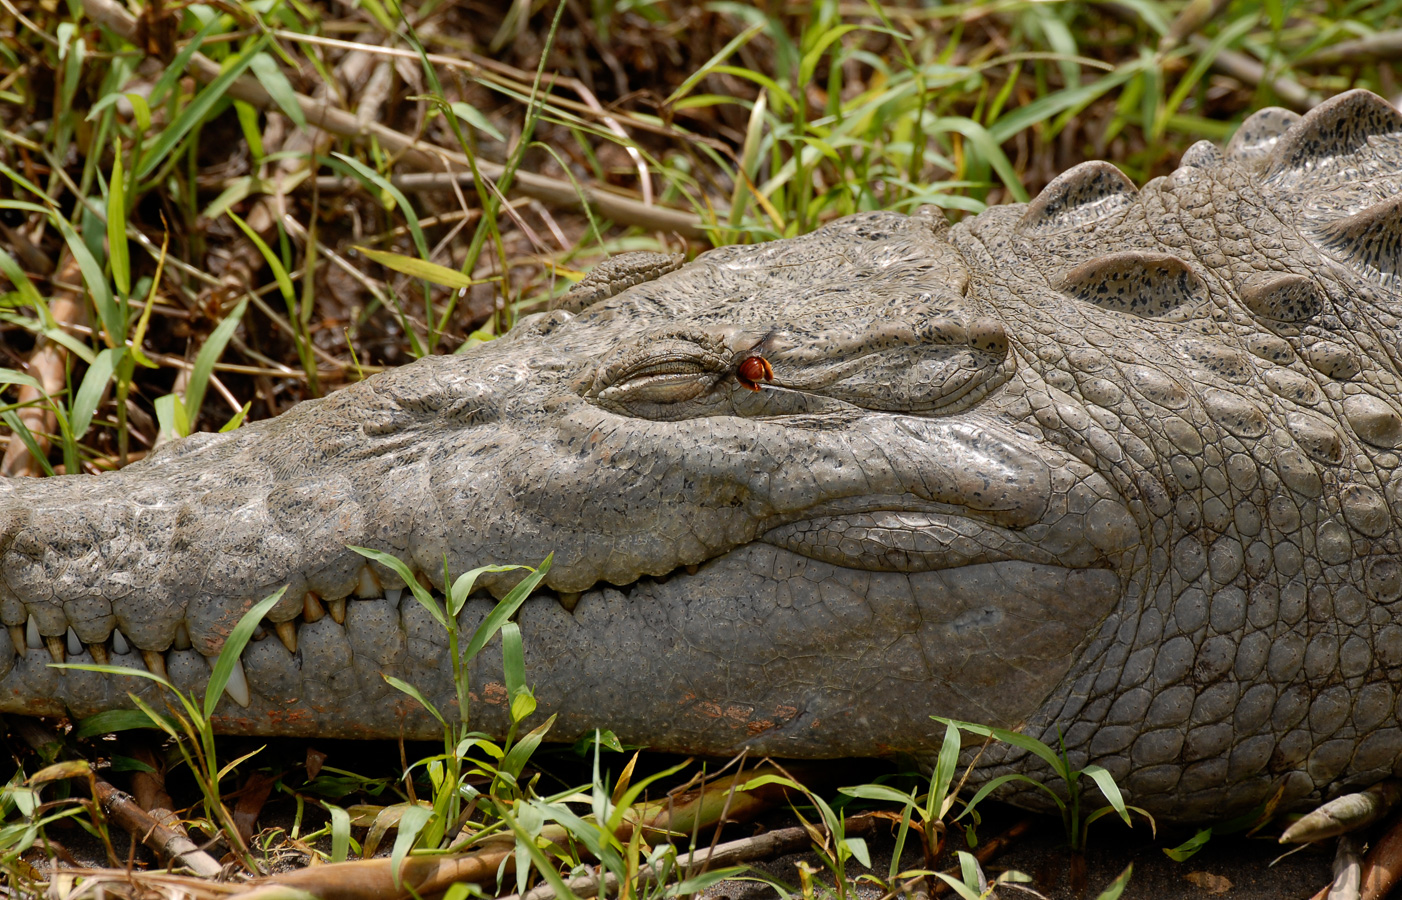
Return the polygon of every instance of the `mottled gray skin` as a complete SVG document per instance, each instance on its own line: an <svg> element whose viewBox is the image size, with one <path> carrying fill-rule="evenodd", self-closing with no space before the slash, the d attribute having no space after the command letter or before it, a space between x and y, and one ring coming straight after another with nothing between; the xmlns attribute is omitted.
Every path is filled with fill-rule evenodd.
<svg viewBox="0 0 1402 900"><path fill-rule="evenodd" d="M1133 801L1169 819L1213 819L1284 791L1285 803L1324 798L1402 768L1397 685L1402 676L1402 402L1399 398L1402 210L1402 116L1370 93L1340 95L1303 118L1272 109L1251 118L1224 152L1198 143L1176 173L1137 190L1112 166L1091 162L1067 172L1030 204L997 208L949 229L937 213L855 215L799 239L712 251L678 270L663 256L616 262L553 310L464 355L426 359L230 434L193 436L117 474L6 483L0 499L0 711L84 715L122 704L146 682L47 668L53 656L164 667L179 686L199 687L233 622L259 598L290 583L269 630L242 655L249 693L221 705L218 726L230 731L351 736L432 735L436 723L380 676L401 676L452 708L444 636L387 569L365 567L349 543L391 550L441 587L444 556L454 573L488 562L537 562L554 551L549 589L520 611L529 674L561 740L604 725L627 741L692 752L834 756L932 751L941 732L931 713L1019 728L1110 770ZM503 693L495 648L480 660L473 723L501 729ZM985 753L980 776L1035 769L1032 759ZM483 595L463 610L470 629L492 603Z"/></svg>

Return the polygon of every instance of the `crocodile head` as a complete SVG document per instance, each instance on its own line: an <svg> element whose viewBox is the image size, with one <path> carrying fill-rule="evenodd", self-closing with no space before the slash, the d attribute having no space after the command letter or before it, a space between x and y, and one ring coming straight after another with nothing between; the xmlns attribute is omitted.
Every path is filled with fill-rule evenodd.
<svg viewBox="0 0 1402 900"><path fill-rule="evenodd" d="M1402 118L1378 98L1355 91L1300 118L1276 109L1250 119L1224 154L1199 143L1174 175L1137 190L1112 166L1090 162L1059 177L1032 204L997 208L949 229L937 214L861 213L794 240L710 251L684 267L623 258L570 294L565 305L461 355L426 359L226 435L198 435L116 474L8 484L0 501L0 710L85 713L124 703L132 682L44 666L68 654L165 669L180 686L197 686L236 619L264 594L290 584L264 639L244 651L245 684L217 717L225 730L374 736L433 733L434 720L381 680L390 673L417 685L442 709L453 705L444 635L391 572L346 549L359 544L395 553L441 591L445 572L556 555L543 595L521 608L528 675L562 739L607 726L631 742L695 752L757 751L814 757L931 750L942 731L930 714L1022 728L1110 770L1137 800L1166 815L1193 819L1264 799L1283 781L1290 801L1380 777L1402 758L1402 734L1387 728L1402 667L1402 628L1388 605L1402 597L1402 553L1393 510L1400 510L1397 301ZM503 726L496 650L479 658L474 725ZM1026 768L1025 758L985 753L986 774ZM468 629L491 607L485 596L463 608ZM519 577L503 572L482 581L498 597Z"/></svg>

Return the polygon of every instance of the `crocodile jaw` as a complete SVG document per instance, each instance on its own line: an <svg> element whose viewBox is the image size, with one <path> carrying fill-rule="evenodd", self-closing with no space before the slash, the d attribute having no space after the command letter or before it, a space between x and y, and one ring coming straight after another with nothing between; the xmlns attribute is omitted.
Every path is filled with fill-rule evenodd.
<svg viewBox="0 0 1402 900"><path fill-rule="evenodd" d="M1124 588L1119 575L1107 569L1076 570L1024 562L987 563L919 573L861 572L754 543L701 566L695 574L586 591L569 612L549 590L526 602L517 617L524 633L527 678L536 686L540 714L560 714L551 737L569 740L606 726L627 741L675 751L726 754L747 746L758 753L827 757L926 751L942 732L930 714L1012 726L1024 720L1067 673L1085 639L1083 616L1106 616ZM251 691L248 704L222 703L214 723L223 732L358 737L436 738L442 729L417 703L389 686L382 676L393 675L417 686L440 711L457 711L444 631L406 590L397 598L349 602L343 627L329 617L298 626L298 652L292 655L272 634L250 643L241 657ZM0 632L0 659L15 660L0 682L0 707L32 714L84 716L128 703L128 692L159 702L149 680L52 669L46 648L14 657L8 632ZM476 728L503 732L507 724L499 645L494 642L473 665L471 721ZM164 667L177 688L202 693L210 668L196 650L165 651ZM474 598L461 611L459 629L470 634L493 606L489 598ZM110 654L113 665L144 669L140 655ZM68 662L93 662L87 650Z"/></svg>

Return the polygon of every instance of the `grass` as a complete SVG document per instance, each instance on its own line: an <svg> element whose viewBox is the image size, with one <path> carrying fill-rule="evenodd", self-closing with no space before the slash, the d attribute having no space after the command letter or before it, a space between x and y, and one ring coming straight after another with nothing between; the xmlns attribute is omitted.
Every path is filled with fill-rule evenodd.
<svg viewBox="0 0 1402 900"><path fill-rule="evenodd" d="M509 5L495 21L431 0L409 9L375 0L350 8L299 1L144 7L140 35L99 25L75 2L6 9L0 62L0 403L8 475L116 469L191 431L233 428L418 356L457 352L502 333L606 255L633 249L686 250L796 235L853 211L937 204L954 218L1031 195L1059 172L1087 158L1111 158L1138 182L1168 172L1193 140L1223 140L1249 111L1272 104L1298 107L1352 86L1390 92L1399 73L1388 59L1327 60L1328 48L1390 28L1402 3L1245 2L953 3L916 8L870 3L607 2ZM601 771L602 735L588 781L543 794L532 767L542 730L494 743L444 718L444 747L392 776L323 770L299 784L277 782L300 810L286 840L337 860L355 849L351 821L369 824L362 851L397 825L394 854L451 848L473 821L472 841L510 833L517 870L556 879L592 855L623 880L665 860L672 844L615 829L640 802L631 762L613 782ZM928 872L940 857L957 799L951 742L932 778L904 789L859 784L837 798L810 795L806 814L825 837L826 877L841 896L864 845L841 834L841 802L888 803L899 815L899 843L918 842ZM209 696L178 699L175 718L155 716L199 791L203 834L224 836L245 868L261 862L232 830L221 786L251 760L220 765L221 747L208 732ZM67 782L15 778L0 791L0 862L15 879L41 880L22 858L59 820L102 824L61 793ZM1097 771L1073 772L1049 747L1042 756L1062 780L1067 836L1081 847L1091 820L1130 814ZM422 136L473 178L427 191L405 136ZM306 99L365 118L355 130L308 136ZM470 572L443 598L414 594L451 633ZM517 723L535 702L509 650L506 678ZM1082 815L1079 774L1092 778L1111 805ZM337 800L398 791L405 796L353 814ZM1252 83L1222 72L1243 59L1262 64L1266 77ZM977 893L978 871L960 856L959 885ZM926 877L899 870L899 852L880 886ZM504 614L494 633L515 649L521 639ZM575 831L574 845L541 838L561 826ZM808 897L817 889L810 872L793 890ZM302 827L314 808L325 824ZM591 820L572 811L586 797Z"/></svg>
<svg viewBox="0 0 1402 900"><path fill-rule="evenodd" d="M235 662L282 590L254 605L237 623L218 656L201 697L181 692L162 676L116 666L69 664L66 668L146 678L161 685L167 698L165 712L131 694L136 708L102 712L75 724L77 740L145 728L169 737L167 757L176 756L193 779L205 815L184 817L184 824L227 848L241 870L257 877L289 849L319 861L344 862L354 849L368 860L393 830L388 870L393 890L459 900L473 894L461 872L461 859L483 863L474 877L478 894L524 893L538 879L563 900L579 897L565 879L589 876L591 861L613 878L622 896L671 897L699 892L721 881L748 876L746 866L723 866L694 872L681 863L678 843L688 838L694 854L699 830L741 813L736 797L779 788L811 841L821 868L800 864L798 888L765 878L781 896L831 894L845 900L863 883L894 896L934 878L968 900L989 896L998 885L1027 883L1027 875L1008 869L989 882L974 854L957 849L955 870L940 871L948 814L961 803L961 818L971 815L989 790L959 801L955 777L964 733L1001 739L1055 761L1051 748L1020 734L950 721L925 794L876 783L840 788L835 805L780 766L764 762L746 772L743 755L736 775L713 783L691 799L672 790L661 800L647 800L647 789L689 768L689 760L643 776L636 752L615 780L600 769L603 748L622 751L613 735L600 731L582 748L593 753L590 780L545 794L534 758L555 717L518 738L519 725L536 710L534 696L525 680L520 629L509 620L550 569L548 559L519 583L483 619L459 655L457 615L481 574L525 567L489 565L450 579L446 597L436 598L394 556L357 547L360 554L394 568L449 636L459 714L450 718L433 706L415 686L387 675L385 680L423 705L443 726L443 752L418 759L401 772L406 793L399 802L345 808L329 801L353 792L380 796L389 784L341 770L323 768L295 787L288 774L261 777L295 798L297 812L291 830L270 829L247 841L229 807L224 783L260 756L263 746L223 764L212 720ZM47 847L47 828L71 818L99 840L113 864L120 863L92 765L83 758L52 762L52 756L73 751L63 741L48 744L48 764L27 778L21 769L0 791L0 864L17 896L41 893L48 879L24 857L39 844ZM512 723L504 741L470 730L470 687L465 666L499 633ZM875 871L865 838L847 833L852 821L841 809L853 799L901 806L893 855L885 878ZM372 873L357 872L304 881L299 897L373 897L385 892ZM87 889L119 893L147 881L119 869L79 874ZM1093 778L1109 802L1103 811L1130 816L1109 776ZM902 868L903 849L913 830L922 840L924 867ZM437 860L454 867L453 886L408 863ZM325 826L302 833L305 808L313 802L326 812ZM1115 900L1130 877L1128 869L1098 897ZM71 781L87 780L92 801L64 789ZM1073 804L1080 801L1073 772L1066 782ZM60 787L57 797L45 803L41 793L49 784ZM352 836L353 823L369 828L360 844ZM415 783L430 790L427 800L416 797ZM968 826L968 847L978 846L976 831Z"/></svg>

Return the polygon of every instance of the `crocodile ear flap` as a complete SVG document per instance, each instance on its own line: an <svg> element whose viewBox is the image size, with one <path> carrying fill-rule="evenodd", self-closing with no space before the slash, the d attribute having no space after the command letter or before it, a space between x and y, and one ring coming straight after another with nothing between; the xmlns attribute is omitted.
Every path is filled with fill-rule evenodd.
<svg viewBox="0 0 1402 900"><path fill-rule="evenodd" d="M1364 265L1385 275L1395 276L1402 275L1402 194L1366 208L1350 216L1327 224L1320 231L1323 247L1333 255L1356 265Z"/></svg>
<svg viewBox="0 0 1402 900"><path fill-rule="evenodd" d="M1225 154L1228 160L1259 166L1269 155L1284 134L1301 119L1300 115L1292 111L1278 107L1269 107L1256 112L1245 120L1232 137L1226 147Z"/></svg>
<svg viewBox="0 0 1402 900"><path fill-rule="evenodd" d="M554 303L552 307L575 313L639 284L656 279L681 267L685 258L679 254L667 254L649 251L639 251L618 255L604 260Z"/></svg>
<svg viewBox="0 0 1402 900"><path fill-rule="evenodd" d="M1308 170L1331 172L1337 168L1355 168L1339 157L1348 157L1367 149L1369 138L1402 133L1402 114L1384 99L1366 90L1355 89L1336 96L1318 105L1304 116L1281 137L1271 153L1265 174L1267 178Z"/></svg>
<svg viewBox="0 0 1402 900"><path fill-rule="evenodd" d="M1143 251L1128 251L1095 258L1066 272L1057 285L1058 290L1105 309L1146 318L1175 318L1174 311L1190 306L1206 292L1201 278L1186 261L1172 255Z"/></svg>
<svg viewBox="0 0 1402 900"><path fill-rule="evenodd" d="M1016 228L1024 232L1051 232L1090 224L1125 208L1137 199L1137 191L1131 180L1112 164L1101 161L1089 161L1071 168L1053 180L1027 206Z"/></svg>

